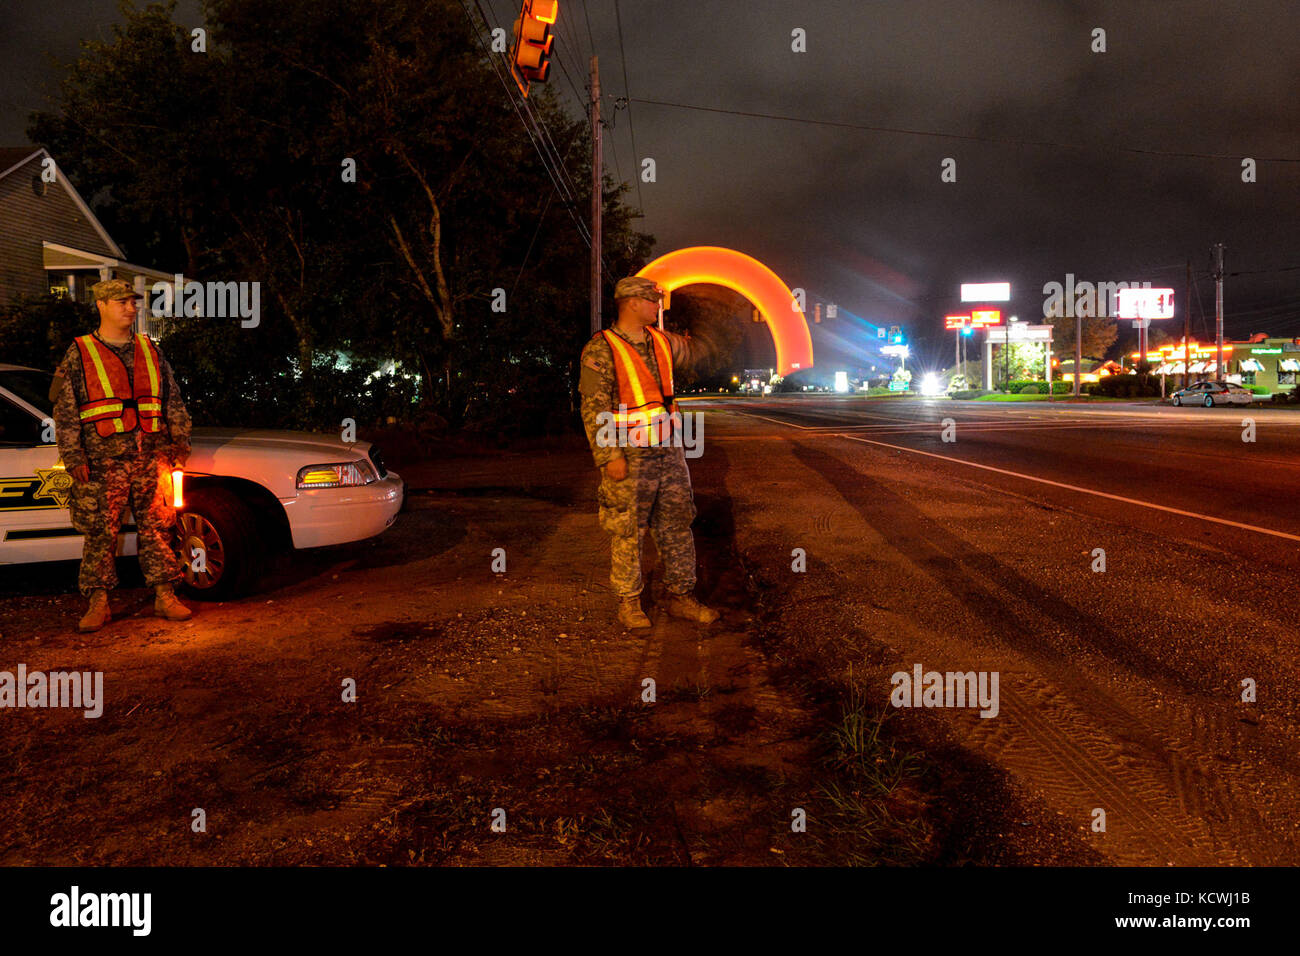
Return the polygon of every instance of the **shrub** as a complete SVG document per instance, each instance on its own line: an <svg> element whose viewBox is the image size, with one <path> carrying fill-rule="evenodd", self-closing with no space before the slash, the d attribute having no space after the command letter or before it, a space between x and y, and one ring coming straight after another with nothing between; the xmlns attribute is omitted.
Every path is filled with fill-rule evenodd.
<svg viewBox="0 0 1300 956"><path fill-rule="evenodd" d="M76 303L69 299L49 296L25 300L0 311L0 361L53 371L76 336L93 331L99 323L93 307Z"/></svg>
<svg viewBox="0 0 1300 956"><path fill-rule="evenodd" d="M1018 393L1024 395L1031 395L1044 394L1037 384L1029 384L1021 388Z"/></svg>
<svg viewBox="0 0 1300 956"><path fill-rule="evenodd" d="M1111 397L1160 397L1160 383L1157 377L1145 377L1125 374L1105 377L1096 383L1085 383L1083 387L1088 394Z"/></svg>
<svg viewBox="0 0 1300 956"><path fill-rule="evenodd" d="M1047 394L1046 381L1028 379L1030 380L1012 380L1005 385L1013 393L1025 394L1024 389L1028 386L1036 386L1038 394ZM1058 379L1052 382L1052 394L1067 394L1072 392L1072 384Z"/></svg>

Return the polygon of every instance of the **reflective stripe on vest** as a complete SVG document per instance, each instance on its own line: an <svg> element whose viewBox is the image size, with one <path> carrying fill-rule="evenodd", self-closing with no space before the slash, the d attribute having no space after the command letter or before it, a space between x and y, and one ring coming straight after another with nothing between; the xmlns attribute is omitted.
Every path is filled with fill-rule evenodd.
<svg viewBox="0 0 1300 956"><path fill-rule="evenodd" d="M162 408L160 363L156 348L146 335L136 334L133 352L133 377L128 379L126 368L120 357L101 343L92 335L77 337L76 342L81 355L87 402L80 406L79 415L83 423L94 422L101 437L130 432L139 424L145 432L159 432L162 427Z"/></svg>
<svg viewBox="0 0 1300 956"><path fill-rule="evenodd" d="M668 442L672 432L672 417L678 410L672 398L672 359L670 342L664 333L653 327L647 327L660 375L657 381L638 351L615 333L604 329L602 333L611 348L618 387L620 408L614 412L614 421L620 432L626 430L628 444L637 447L659 446Z"/></svg>

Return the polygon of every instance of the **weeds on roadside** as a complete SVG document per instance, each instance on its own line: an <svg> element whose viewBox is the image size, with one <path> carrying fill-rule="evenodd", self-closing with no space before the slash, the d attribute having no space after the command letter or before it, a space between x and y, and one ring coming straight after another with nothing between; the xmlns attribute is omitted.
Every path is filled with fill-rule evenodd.
<svg viewBox="0 0 1300 956"><path fill-rule="evenodd" d="M887 705L876 713L850 673L847 692L840 704L838 717L825 734L823 765L829 776L818 787L825 806L811 813L809 831L814 837L820 854L829 862L852 865L915 865L926 862L932 854L933 828L924 818L910 784L923 770L919 755L898 747L884 731L889 712Z"/></svg>

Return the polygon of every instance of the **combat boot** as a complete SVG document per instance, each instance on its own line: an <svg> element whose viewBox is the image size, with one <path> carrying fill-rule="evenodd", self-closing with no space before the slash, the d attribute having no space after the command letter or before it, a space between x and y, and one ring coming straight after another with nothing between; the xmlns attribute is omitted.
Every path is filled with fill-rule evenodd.
<svg viewBox="0 0 1300 956"><path fill-rule="evenodd" d="M183 621L191 618L192 612L175 597L172 584L164 584L155 586L156 598L154 608L155 615L171 621Z"/></svg>
<svg viewBox="0 0 1300 956"><path fill-rule="evenodd" d="M87 613L79 620L78 631L84 633L96 631L112 619L107 596L107 590L102 588L91 589L89 600L89 607Z"/></svg>
<svg viewBox="0 0 1300 956"><path fill-rule="evenodd" d="M644 629L652 626L650 621L641 608L639 596L621 599L618 612L618 619L625 627L633 629Z"/></svg>
<svg viewBox="0 0 1300 956"><path fill-rule="evenodd" d="M672 616L697 622L707 624L718 620L719 616L718 612L701 604L690 594L671 594L667 612Z"/></svg>

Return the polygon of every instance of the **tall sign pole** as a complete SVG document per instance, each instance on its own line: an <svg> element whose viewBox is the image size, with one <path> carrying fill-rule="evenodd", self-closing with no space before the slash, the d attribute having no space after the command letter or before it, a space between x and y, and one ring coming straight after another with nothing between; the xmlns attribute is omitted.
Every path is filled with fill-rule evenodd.
<svg viewBox="0 0 1300 956"><path fill-rule="evenodd" d="M1187 261L1187 285L1184 312L1184 360L1183 386L1185 390L1189 385L1189 339L1190 317L1190 305L1192 293L1192 274L1190 260Z"/></svg>
<svg viewBox="0 0 1300 956"><path fill-rule="evenodd" d="M1224 342L1223 259L1224 247L1223 243L1216 243L1214 247L1215 255L1216 309L1216 331L1217 343L1216 380L1221 381L1225 380L1223 360Z"/></svg>
<svg viewBox="0 0 1300 956"><path fill-rule="evenodd" d="M592 336L600 332L602 323L601 311L602 279L602 148L600 114L600 93L597 56L593 55L590 61L590 76L591 98L590 105L593 151L592 157L591 264L591 306L590 323Z"/></svg>
<svg viewBox="0 0 1300 956"><path fill-rule="evenodd" d="M1081 376L1082 354L1081 346L1082 330L1082 317L1075 307L1076 317L1075 352L1073 387L1073 395L1076 399L1081 396Z"/></svg>

